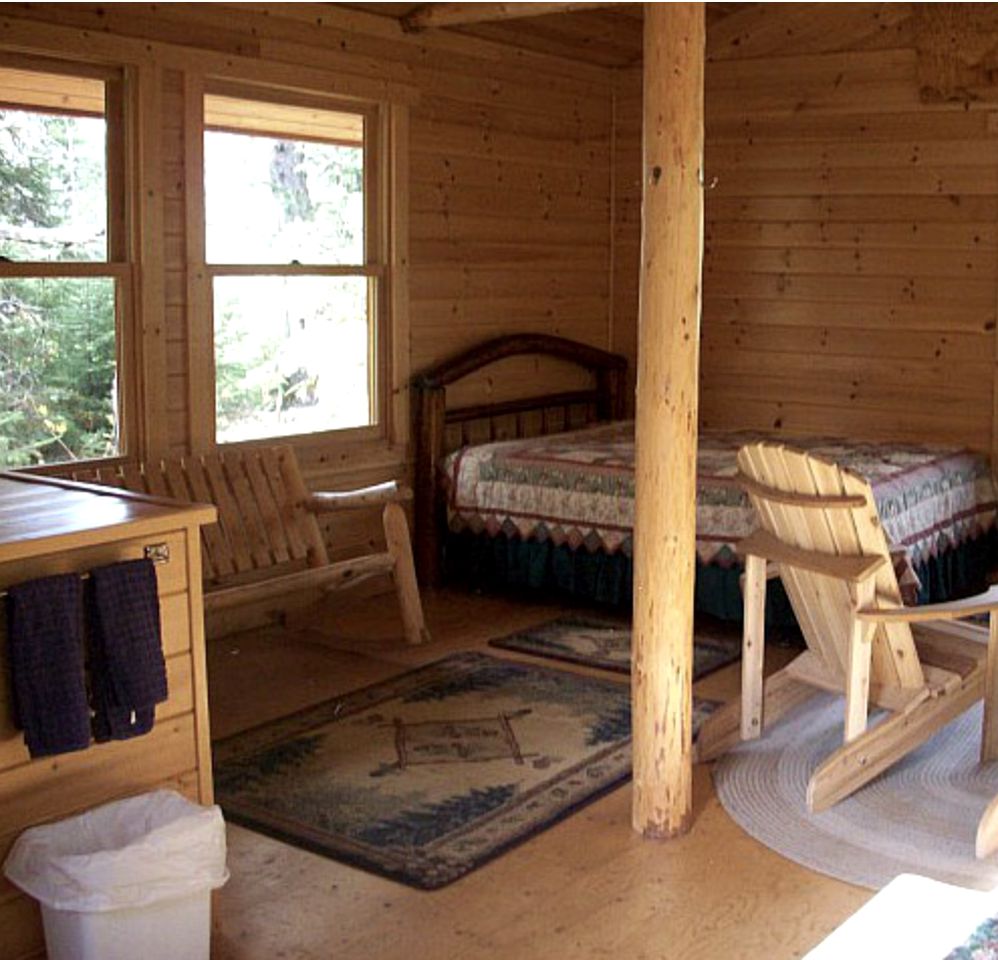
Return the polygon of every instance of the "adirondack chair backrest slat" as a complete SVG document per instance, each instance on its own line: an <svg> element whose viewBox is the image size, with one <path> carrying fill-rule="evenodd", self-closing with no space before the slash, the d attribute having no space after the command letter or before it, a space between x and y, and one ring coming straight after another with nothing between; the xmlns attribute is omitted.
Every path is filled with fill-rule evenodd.
<svg viewBox="0 0 998 960"><path fill-rule="evenodd" d="M807 591L808 579L802 570L783 565L780 572L799 623L811 649L832 676L844 679L843 659L839 651L839 638L834 627L830 630L822 607L811 601L801 601ZM806 519L807 511L754 495L751 498L761 526L785 543L799 548L810 549L810 540L799 535L797 529ZM739 465L742 472L765 486L790 490L780 463L770 463L774 458L756 446L743 448L739 455ZM816 599L824 597L828 591L819 591L814 594ZM837 584L828 584L834 594Z"/></svg>
<svg viewBox="0 0 998 960"><path fill-rule="evenodd" d="M788 545L822 555L853 556L880 556L888 559L875 573L877 597L894 605L902 601L870 486L864 479L822 459L779 444L757 443L744 446L737 457L741 471L758 484L801 496L861 496L864 506L818 508L771 500L756 491L749 493L761 527ZM852 595L846 581L784 565L779 572L809 648L832 677L844 680L851 626ZM879 625L873 640L871 680L888 687L918 688L925 682L910 628L904 622Z"/></svg>

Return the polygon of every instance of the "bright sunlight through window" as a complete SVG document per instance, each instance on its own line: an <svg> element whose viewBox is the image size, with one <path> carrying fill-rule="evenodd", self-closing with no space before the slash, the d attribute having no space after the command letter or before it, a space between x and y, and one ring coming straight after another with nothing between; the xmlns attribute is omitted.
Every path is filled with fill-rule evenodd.
<svg viewBox="0 0 998 960"><path fill-rule="evenodd" d="M374 399L374 320L377 278L365 268L366 222L364 116L210 95L205 98L204 172L205 176L206 257L213 280L215 363L216 440L224 443L369 426L377 420Z"/></svg>

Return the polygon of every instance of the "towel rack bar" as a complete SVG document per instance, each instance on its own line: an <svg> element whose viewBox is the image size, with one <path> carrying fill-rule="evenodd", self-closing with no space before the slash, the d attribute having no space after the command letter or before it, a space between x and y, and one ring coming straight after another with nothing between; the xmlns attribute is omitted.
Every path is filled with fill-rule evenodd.
<svg viewBox="0 0 998 960"><path fill-rule="evenodd" d="M170 556L169 545L165 543L148 544L144 549L144 554L145 558L151 560L154 565L161 565L169 562ZM87 580L91 577L89 572L84 571L79 575L82 580ZM8 590L4 589L0 591L0 599L5 598L8 594Z"/></svg>

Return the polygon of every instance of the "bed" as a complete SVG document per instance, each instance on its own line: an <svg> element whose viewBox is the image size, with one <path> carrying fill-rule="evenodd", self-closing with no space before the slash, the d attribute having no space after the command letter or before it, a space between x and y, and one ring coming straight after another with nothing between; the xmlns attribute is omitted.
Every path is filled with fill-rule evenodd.
<svg viewBox="0 0 998 960"><path fill-rule="evenodd" d="M634 497L634 423L621 420L624 360L611 354L550 337L509 337L491 341L425 373L417 383L418 404L417 471L417 556L425 581L456 580L473 587L523 589L552 592L624 607L631 594ZM870 481L907 603L943 600L979 589L996 553L996 495L986 457L963 449L906 444L855 443L833 438L794 438L789 442L853 469ZM699 436L698 471L696 600L698 609L728 619L741 618L740 566L733 544L752 530L753 519L748 500L735 481L735 454L741 445L761 438L761 434L705 431ZM501 357L538 352L574 361L592 374L592 391L543 395L499 404L447 409L445 387ZM792 622L781 591L774 591L768 615L778 622Z"/></svg>

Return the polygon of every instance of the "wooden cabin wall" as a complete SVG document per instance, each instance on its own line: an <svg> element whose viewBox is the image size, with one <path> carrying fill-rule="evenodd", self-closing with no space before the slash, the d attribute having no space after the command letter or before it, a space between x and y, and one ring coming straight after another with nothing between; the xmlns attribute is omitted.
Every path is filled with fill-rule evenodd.
<svg viewBox="0 0 998 960"><path fill-rule="evenodd" d="M396 20L319 4L2 4L2 42L114 57L117 49L151 57L162 79L145 132L159 139L162 198L162 235L155 238L163 262L163 322L148 324L147 336L162 335L164 360L146 372L142 390L170 455L190 450L192 423L211 413L196 407L191 360L210 345L207 317L189 295L187 251L189 184L196 176L184 128L184 91L209 65L232 61L279 72L284 82L295 76L289 68L321 68L331 75L395 84L411 92L408 163L409 316L398 318L403 368L413 372L492 335L542 330L603 347L609 346L610 176L613 71L441 31L415 37L403 35ZM313 487L333 488L408 476L409 452L404 441L378 451L325 440L295 442L308 481ZM537 368L511 361L499 372L470 385L468 400L501 399L536 388ZM333 534L338 553L350 553L380 536L376 515L340 522ZM573 389L577 384L555 380L552 389Z"/></svg>
<svg viewBox="0 0 998 960"><path fill-rule="evenodd" d="M992 449L996 302L998 287L998 90L991 86L985 59L995 48L994 26L967 22L958 8L940 19L933 9L959 5L855 4L764 4L713 21L708 31L706 201L701 418L706 427L957 443ZM632 185L640 175L640 133L633 104L641 80L628 71L618 75L615 221L614 344L630 351L633 341L639 224ZM946 30L975 44L939 57L940 39Z"/></svg>
<svg viewBox="0 0 998 960"><path fill-rule="evenodd" d="M633 415L633 404L637 358L637 322L639 307L640 254L642 197L641 166L642 120L643 114L642 71L640 67L616 70L613 92L613 175L611 301L611 350L627 357L629 380L629 413Z"/></svg>

